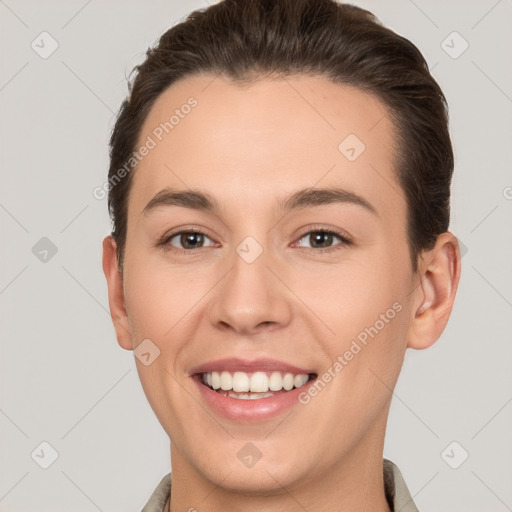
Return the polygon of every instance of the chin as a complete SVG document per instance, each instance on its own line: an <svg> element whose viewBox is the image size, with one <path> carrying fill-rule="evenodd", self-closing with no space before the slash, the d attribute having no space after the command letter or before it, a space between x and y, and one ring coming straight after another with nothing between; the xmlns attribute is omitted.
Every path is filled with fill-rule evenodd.
<svg viewBox="0 0 512 512"><path fill-rule="evenodd" d="M303 477L303 475L289 467L282 465L266 464L261 460L254 467L241 469L239 465L234 464L229 468L219 468L210 474L204 474L205 477L220 487L234 493L250 496L269 496L283 494L283 488L287 488Z"/></svg>

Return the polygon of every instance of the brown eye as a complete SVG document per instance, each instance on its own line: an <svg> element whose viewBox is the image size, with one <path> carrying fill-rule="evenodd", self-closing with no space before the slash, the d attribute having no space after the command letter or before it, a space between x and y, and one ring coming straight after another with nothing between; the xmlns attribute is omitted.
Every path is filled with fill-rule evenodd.
<svg viewBox="0 0 512 512"><path fill-rule="evenodd" d="M178 249L187 250L191 250L208 246L214 244L205 244L206 241L212 241L204 233L193 231L182 231L171 236L165 241L165 245L169 245Z"/></svg>
<svg viewBox="0 0 512 512"><path fill-rule="evenodd" d="M332 244L334 236L332 234L324 232L314 232L309 234L309 238L310 246L314 248L318 248L319 247L323 248L330 247Z"/></svg>
<svg viewBox="0 0 512 512"><path fill-rule="evenodd" d="M299 240L299 245L302 240L306 240L306 244L301 246L313 249L323 249L336 248L337 245L349 245L350 241L345 237L338 233L330 230L314 230L316 231L311 231L302 236ZM340 243L335 244L336 240Z"/></svg>

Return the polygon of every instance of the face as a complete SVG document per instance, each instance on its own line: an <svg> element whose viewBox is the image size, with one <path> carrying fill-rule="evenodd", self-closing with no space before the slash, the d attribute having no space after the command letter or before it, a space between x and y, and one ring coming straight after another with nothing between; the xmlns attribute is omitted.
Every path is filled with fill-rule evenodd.
<svg viewBox="0 0 512 512"><path fill-rule="evenodd" d="M173 469L179 464L215 483L247 492L305 483L330 471L340 461L363 456L380 458L391 393L401 368L412 315L414 281L406 235L406 202L394 172L395 133L388 112L378 99L354 87L330 83L325 78L300 76L283 80L264 80L242 86L220 77L203 75L186 78L167 89L152 106L140 135L139 146L152 146L135 170L128 205L128 225L122 285L130 337L119 336L122 347L135 350L144 339L152 355L136 362L143 388L154 412L171 439Z"/></svg>

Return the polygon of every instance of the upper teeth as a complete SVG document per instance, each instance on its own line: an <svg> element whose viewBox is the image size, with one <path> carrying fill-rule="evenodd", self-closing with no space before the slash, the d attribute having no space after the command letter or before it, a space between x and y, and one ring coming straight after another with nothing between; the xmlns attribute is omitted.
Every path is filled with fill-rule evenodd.
<svg viewBox="0 0 512 512"><path fill-rule="evenodd" d="M202 373L202 381L216 390L221 389L226 391L231 390L238 392L257 392L278 391L285 389L286 391L303 386L309 379L309 374L301 374L283 373L276 371L269 373L258 371L251 374L239 371L232 373L226 371L218 372L214 371L210 373Z"/></svg>

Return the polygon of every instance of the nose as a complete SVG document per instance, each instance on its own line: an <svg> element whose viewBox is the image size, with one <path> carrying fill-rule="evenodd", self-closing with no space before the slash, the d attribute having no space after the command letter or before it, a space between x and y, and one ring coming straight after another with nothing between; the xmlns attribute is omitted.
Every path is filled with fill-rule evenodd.
<svg viewBox="0 0 512 512"><path fill-rule="evenodd" d="M292 309L286 288L277 276L279 272L278 268L272 264L271 256L264 250L254 261L246 260L236 252L232 259L233 263L230 270L214 290L209 311L210 321L215 328L236 333L240 335L249 335L281 328L289 324L291 317Z"/></svg>

